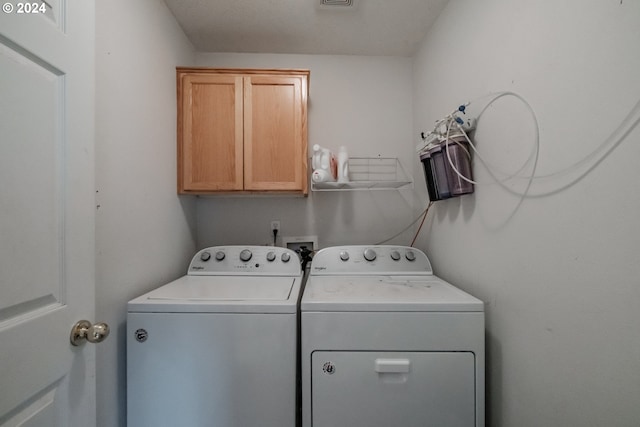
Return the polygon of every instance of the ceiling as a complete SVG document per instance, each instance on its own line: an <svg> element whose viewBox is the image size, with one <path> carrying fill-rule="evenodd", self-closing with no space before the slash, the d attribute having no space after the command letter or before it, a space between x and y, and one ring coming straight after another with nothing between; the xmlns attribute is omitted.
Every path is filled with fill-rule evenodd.
<svg viewBox="0 0 640 427"><path fill-rule="evenodd" d="M412 56L448 0L332 0L338 2L353 2L353 5L320 6L320 0L165 0L167 5L198 52L224 52L367 55L398 56Z"/></svg>

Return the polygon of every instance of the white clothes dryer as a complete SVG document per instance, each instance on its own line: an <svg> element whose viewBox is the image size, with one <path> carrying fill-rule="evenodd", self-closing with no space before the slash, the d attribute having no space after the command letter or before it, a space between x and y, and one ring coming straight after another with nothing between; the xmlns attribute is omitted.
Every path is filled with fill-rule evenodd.
<svg viewBox="0 0 640 427"><path fill-rule="evenodd" d="M187 275L128 302L127 329L127 411L129 427L192 427L213 426L236 427L295 427L297 415L297 347L298 307L302 278L299 260L295 252L282 248L258 246L223 246L204 249L196 254L190 264Z"/></svg>
<svg viewBox="0 0 640 427"><path fill-rule="evenodd" d="M433 275L429 260L423 252L414 248L398 246L343 246L323 249L314 256L301 303L302 427L391 427L483 427L485 394L484 305L481 301Z"/></svg>

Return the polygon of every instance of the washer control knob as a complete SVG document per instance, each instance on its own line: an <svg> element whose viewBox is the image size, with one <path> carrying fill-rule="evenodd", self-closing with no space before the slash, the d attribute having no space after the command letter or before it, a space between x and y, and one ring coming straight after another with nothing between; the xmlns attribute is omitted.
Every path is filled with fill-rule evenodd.
<svg viewBox="0 0 640 427"><path fill-rule="evenodd" d="M286 252L282 254L281 258L282 262L284 262L286 263L290 261L290 257L291 258L289 253Z"/></svg>
<svg viewBox="0 0 640 427"><path fill-rule="evenodd" d="M245 249L241 251L239 256L241 261L245 262L249 261L252 257L252 253L250 250L246 249Z"/></svg>
<svg viewBox="0 0 640 427"><path fill-rule="evenodd" d="M200 256L200 259L205 262L208 261L211 257L211 256L210 252L206 251L204 252L202 252Z"/></svg>
<svg viewBox="0 0 640 427"><path fill-rule="evenodd" d="M349 253L346 251L341 251L339 255L340 259L343 261L348 261L349 259Z"/></svg>
<svg viewBox="0 0 640 427"><path fill-rule="evenodd" d="M272 262L276 259L276 254L272 251L271 251L267 253L266 257L267 261Z"/></svg>
<svg viewBox="0 0 640 427"><path fill-rule="evenodd" d="M215 257L217 261L222 261L225 257L225 253L222 251L217 251Z"/></svg>
<svg viewBox="0 0 640 427"><path fill-rule="evenodd" d="M396 261L400 260L401 256L399 252L394 250L395 251L392 251L390 255L393 260Z"/></svg>
<svg viewBox="0 0 640 427"><path fill-rule="evenodd" d="M364 256L365 260L369 261L373 261L376 259L377 255L375 251L373 249L369 248L364 251Z"/></svg>
<svg viewBox="0 0 640 427"><path fill-rule="evenodd" d="M406 252L405 256L408 261L415 261L416 257L415 253L412 251L410 250Z"/></svg>

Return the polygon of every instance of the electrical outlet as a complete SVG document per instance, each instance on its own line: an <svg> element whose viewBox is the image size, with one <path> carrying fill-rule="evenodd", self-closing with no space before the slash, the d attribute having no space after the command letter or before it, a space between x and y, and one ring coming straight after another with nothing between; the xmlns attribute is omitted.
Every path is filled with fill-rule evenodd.
<svg viewBox="0 0 640 427"><path fill-rule="evenodd" d="M271 231L276 230L280 231L280 221L278 220L274 220L272 221L271 222Z"/></svg>
<svg viewBox="0 0 640 427"><path fill-rule="evenodd" d="M461 125L462 129L466 132L470 132L476 128L477 120L474 118L463 118L464 122Z"/></svg>

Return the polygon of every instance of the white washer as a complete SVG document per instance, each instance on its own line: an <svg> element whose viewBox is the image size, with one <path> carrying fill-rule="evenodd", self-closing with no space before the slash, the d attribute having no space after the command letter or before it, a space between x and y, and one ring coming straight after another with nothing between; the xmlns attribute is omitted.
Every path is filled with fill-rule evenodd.
<svg viewBox="0 0 640 427"><path fill-rule="evenodd" d="M127 320L127 355L128 427L191 427L214 426L237 427L295 427L297 414L297 311L302 279L300 264L296 253L288 249L259 246L226 246L203 249L197 253L189 266L187 275L129 302Z"/></svg>
<svg viewBox="0 0 640 427"><path fill-rule="evenodd" d="M484 427L484 306L481 301L433 275L429 261L424 253L414 248L397 246L342 246L323 249L314 256L301 303L302 427L390 427Z"/></svg>

